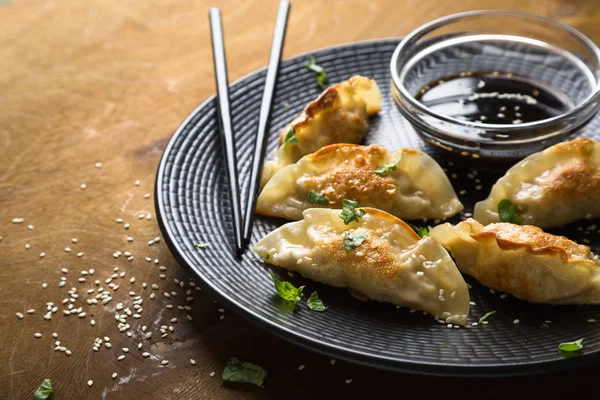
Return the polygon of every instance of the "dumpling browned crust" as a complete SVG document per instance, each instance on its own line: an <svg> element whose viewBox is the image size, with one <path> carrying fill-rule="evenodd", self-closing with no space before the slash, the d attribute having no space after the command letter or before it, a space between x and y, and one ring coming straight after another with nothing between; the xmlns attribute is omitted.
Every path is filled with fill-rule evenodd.
<svg viewBox="0 0 600 400"><path fill-rule="evenodd" d="M357 221L353 221L346 225L339 215L342 210L320 209L316 208L305 210L303 220L286 224L272 232L256 244L253 250L267 262L291 271L295 271L307 278L338 287L348 287L370 299L418 309L429 313L449 323L465 325L469 311L469 293L465 282L446 250L432 238L426 237L422 239L404 222L380 210L364 207L365 215ZM345 245L346 235L360 235L363 241L350 250Z"/></svg>
<svg viewBox="0 0 600 400"><path fill-rule="evenodd" d="M488 198L475 206L474 218L483 224L498 222L498 203L505 198L516 205L517 213L525 219L525 223L545 228L560 227L580 219L600 217L600 144L590 139L580 138L567 142L558 144L526 158L514 166L494 185Z"/></svg>
<svg viewBox="0 0 600 400"><path fill-rule="evenodd" d="M358 143L364 138L369 126L368 116L377 114L381 109L382 100L380 91L375 81L361 76L354 76L346 81L334 85L326 89L318 98L307 105L300 115L283 129L279 137L279 148L276 159L265 163L261 180L261 187L265 185L276 172L285 166L294 163L304 156L314 152L325 146L336 143ZM297 143L285 142L290 132L295 136Z"/></svg>
<svg viewBox="0 0 600 400"><path fill-rule="evenodd" d="M459 269L464 273L471 275L485 286L511 294L518 298L534 303L571 304L600 304L600 266L597 258L587 246L580 245L564 237L552 235L535 226L523 226L507 223L496 223L484 226L471 218L454 226L447 224L438 226L431 230L430 235L450 251Z"/></svg>
<svg viewBox="0 0 600 400"><path fill-rule="evenodd" d="M350 199L356 201L361 205L381 209L401 218L410 220L426 218L442 219L455 215L463 208L443 170L431 157L417 150L404 148L392 153L377 145L364 146L349 144L336 144L325 147L313 154L305 156L297 163L288 166L279 171L261 192L257 202L257 213L296 220L302 218L302 211L315 206L331 208L342 208L342 199ZM309 193L325 196L323 201L316 204L310 202ZM385 165L394 167L383 173L374 172Z"/></svg>

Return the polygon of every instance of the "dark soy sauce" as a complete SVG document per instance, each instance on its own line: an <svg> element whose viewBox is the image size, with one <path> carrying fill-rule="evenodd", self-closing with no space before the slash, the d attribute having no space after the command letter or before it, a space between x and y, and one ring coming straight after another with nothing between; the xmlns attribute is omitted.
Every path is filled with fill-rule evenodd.
<svg viewBox="0 0 600 400"><path fill-rule="evenodd" d="M460 75L450 76L433 82L420 89L415 98L430 109L440 114L458 119L489 124L518 124L537 121L560 115L573 108L575 104L564 93L540 82L508 73L495 72L461 73Z"/></svg>

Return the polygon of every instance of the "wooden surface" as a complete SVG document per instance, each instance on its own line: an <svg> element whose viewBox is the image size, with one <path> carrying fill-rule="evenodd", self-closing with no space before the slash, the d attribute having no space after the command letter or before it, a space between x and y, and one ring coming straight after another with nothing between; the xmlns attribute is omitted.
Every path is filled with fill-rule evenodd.
<svg viewBox="0 0 600 400"><path fill-rule="evenodd" d="M207 12L212 4L222 8L231 81L266 64L277 5L275 1L70 0L56 1L16 0L0 7L0 245L0 399L27 399L44 378L51 378L58 399L154 399L377 398L376 394L401 397L408 391L436 397L457 393L488 398L504 398L521 394L531 397L585 396L599 367L535 377L467 382L446 378L417 377L378 371L341 362L331 365L329 359L283 342L225 311L204 293L193 291L192 323L176 305L184 305L190 277L175 263L162 241L149 247L147 242L159 235L151 199L143 196L152 192L156 168L163 149L179 123L202 101L214 92ZM600 1L377 0L298 0L293 3L284 57L326 46L352 41L404 35L426 21L449 13L480 8L520 9L556 18L569 23L600 43ZM265 388L224 385L218 377L225 363L232 355L259 364L270 372ZM88 306L86 290L110 276L116 266L127 275L114 281L121 285L107 305ZM134 338L118 332L114 314L118 301L131 306L130 290L144 298L142 319L128 318ZM62 300L72 286L81 294L75 305L84 307L86 318L62 315ZM109 336L114 347L91 351L95 337ZM73 351L71 357L54 350L52 332L57 332L62 345ZM42 319L46 302L55 302L60 310L48 321ZM136 259L112 258L115 250L130 251ZM174 333L160 339L160 325L174 325ZM80 271L94 268L96 273L79 284ZM142 324L154 333L152 340L140 339ZM140 341L153 358L144 359L136 346ZM36 313L19 320L14 314L32 308ZM124 346L131 350L123 361L116 361ZM128 231L114 219L121 218L132 225ZM152 220L138 220L139 213L152 213ZM25 218L23 225L10 223L15 216ZM177 298L164 298L164 292L177 291ZM160 279L159 265L165 266L166 279ZM173 279L185 281L185 288L178 288ZM66 287L58 288L61 276L66 277ZM164 358L171 362L167 367L159 364ZM156 300L148 299L151 292L157 292ZM159 259L158 265L143 258ZM44 335L35 340L35 331Z"/></svg>

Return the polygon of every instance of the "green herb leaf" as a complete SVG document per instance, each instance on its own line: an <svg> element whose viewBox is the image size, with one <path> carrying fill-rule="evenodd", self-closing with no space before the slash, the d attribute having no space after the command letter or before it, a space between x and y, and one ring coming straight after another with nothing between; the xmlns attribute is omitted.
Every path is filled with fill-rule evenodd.
<svg viewBox="0 0 600 400"><path fill-rule="evenodd" d="M266 252L265 259L265 260L269 260L271 258L271 254L268 252Z"/></svg>
<svg viewBox="0 0 600 400"><path fill-rule="evenodd" d="M354 221L358 222L360 217L362 217L365 213L364 209L358 208L358 203L354 201L345 199L342 202L342 210L339 215L339 216L344 222L347 226L350 222Z"/></svg>
<svg viewBox="0 0 600 400"><path fill-rule="evenodd" d="M583 347L583 338L573 342L564 342L559 344L558 349L562 352L573 352L580 351Z"/></svg>
<svg viewBox="0 0 600 400"><path fill-rule="evenodd" d="M263 387L264 381L268 374L263 368L257 365L246 362L241 362L236 356L228 361L222 373L222 380L229 382L248 383Z"/></svg>
<svg viewBox="0 0 600 400"><path fill-rule="evenodd" d="M417 226L409 223L407 223L420 237L429 236L429 229L426 227Z"/></svg>
<svg viewBox="0 0 600 400"><path fill-rule="evenodd" d="M53 390L50 379L44 379L40 386L36 390L33 395L34 400L44 400L50 398L53 392Z"/></svg>
<svg viewBox="0 0 600 400"><path fill-rule="evenodd" d="M286 281L282 281L277 278L271 270L270 275L273 281L276 290L279 296L287 302L293 305L294 309L303 296L303 292L304 286L297 288L290 283Z"/></svg>
<svg viewBox="0 0 600 400"><path fill-rule="evenodd" d="M316 64L315 56L312 56L305 64L306 68L307 68L315 73L317 83L321 89L325 89L328 79L327 75L324 68Z"/></svg>
<svg viewBox="0 0 600 400"><path fill-rule="evenodd" d="M391 164L387 164L382 167L378 168L373 171L373 173L378 175L382 175L386 174L391 171L395 171L398 169L397 164L401 161L402 157L401 157L393 163Z"/></svg>
<svg viewBox="0 0 600 400"><path fill-rule="evenodd" d="M366 234L352 234L348 232L345 232L344 239L344 246L347 251L351 251L362 244L368 237L368 235Z"/></svg>
<svg viewBox="0 0 600 400"><path fill-rule="evenodd" d="M317 293L315 290L310 296L308 300L307 301L307 305L310 310L320 312L324 312L327 308L319 298Z"/></svg>
<svg viewBox="0 0 600 400"><path fill-rule="evenodd" d="M299 142L295 134L294 127L290 128L285 137L284 141L284 145L291 144L298 144Z"/></svg>
<svg viewBox="0 0 600 400"><path fill-rule="evenodd" d="M195 243L194 246L196 248L202 249L206 249L208 246L208 244L206 243Z"/></svg>
<svg viewBox="0 0 600 400"><path fill-rule="evenodd" d="M310 204L324 205L328 204L329 200L328 196L312 191L311 190L308 194L308 200Z"/></svg>
<svg viewBox="0 0 600 400"><path fill-rule="evenodd" d="M492 316L496 314L496 312L495 310L487 313L479 319L479 323L481 323L485 321L488 321Z"/></svg>
<svg viewBox="0 0 600 400"><path fill-rule="evenodd" d="M504 199L499 202L498 207L498 213L500 222L506 222L515 224L520 225L524 222L524 218L516 214L516 207L510 200Z"/></svg>

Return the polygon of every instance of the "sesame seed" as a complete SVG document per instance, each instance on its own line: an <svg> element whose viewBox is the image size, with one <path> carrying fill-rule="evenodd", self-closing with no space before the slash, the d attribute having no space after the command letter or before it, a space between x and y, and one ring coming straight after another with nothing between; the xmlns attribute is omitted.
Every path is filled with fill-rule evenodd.
<svg viewBox="0 0 600 400"><path fill-rule="evenodd" d="M35 311L35 309L29 309L25 312L28 314L33 314Z"/></svg>
<svg viewBox="0 0 600 400"><path fill-rule="evenodd" d="M215 376L215 372L214 371L209 374L211 376L209 377L214 377Z"/></svg>
<svg viewBox="0 0 600 400"><path fill-rule="evenodd" d="M45 283L41 283L43 284L41 285L43 289L47 288L48 284L44 282Z"/></svg>
<svg viewBox="0 0 600 400"><path fill-rule="evenodd" d="M91 319L90 321L90 325L93 326L95 326L96 323L94 319Z"/></svg>
<svg viewBox="0 0 600 400"><path fill-rule="evenodd" d="M194 366L196 365L196 361L194 359L190 359L190 364Z"/></svg>
<svg viewBox="0 0 600 400"><path fill-rule="evenodd" d="M115 372L111 375L112 379L114 379L118 376L117 372Z"/></svg>
<svg viewBox="0 0 600 400"><path fill-rule="evenodd" d="M73 353L71 351L67 349L66 351L65 349L65 353L68 357L69 356Z"/></svg>
<svg viewBox="0 0 600 400"><path fill-rule="evenodd" d="M135 186L140 186L141 182L140 180L136 180L135 182Z"/></svg>
<svg viewBox="0 0 600 400"><path fill-rule="evenodd" d="M34 226L32 225L28 225L28 229L31 230L35 229L34 228Z"/></svg>
<svg viewBox="0 0 600 400"><path fill-rule="evenodd" d="M100 162L96 162L95 165L96 168L101 169L102 167L102 163Z"/></svg>
<svg viewBox="0 0 600 400"><path fill-rule="evenodd" d="M121 218L117 218L116 221L116 223L120 224L123 223L123 219Z"/></svg>
<svg viewBox="0 0 600 400"><path fill-rule="evenodd" d="M83 182L80 186L81 190L85 190L87 187L88 186L84 183Z"/></svg>
<svg viewBox="0 0 600 400"><path fill-rule="evenodd" d="M72 238L71 241L73 243L78 243L78 239L76 238Z"/></svg>
<svg viewBox="0 0 600 400"><path fill-rule="evenodd" d="M169 360L162 360L161 363L163 365L167 365L169 364Z"/></svg>
<svg viewBox="0 0 600 400"><path fill-rule="evenodd" d="M20 224L24 222L24 218L13 218L12 221L13 224Z"/></svg>
<svg viewBox="0 0 600 400"><path fill-rule="evenodd" d="M133 237L129 236L128 238L127 236L127 241L129 242L133 242L134 241Z"/></svg>
<svg viewBox="0 0 600 400"><path fill-rule="evenodd" d="M148 220L151 220L152 216L149 212L146 216L147 221Z"/></svg>
<svg viewBox="0 0 600 400"><path fill-rule="evenodd" d="M141 212L138 216L138 220L139 218L140 220L144 218L144 214L142 213Z"/></svg>
<svg viewBox="0 0 600 400"><path fill-rule="evenodd" d="M148 193L146 193L144 196L145 199L148 199L152 196Z"/></svg>
<svg viewBox="0 0 600 400"><path fill-rule="evenodd" d="M36 333L34 333L34 337L37 338L41 338L42 336L42 334L38 332Z"/></svg>
<svg viewBox="0 0 600 400"><path fill-rule="evenodd" d="M507 296L507 294L501 294L499 297L502 299L506 298Z"/></svg>
<svg viewBox="0 0 600 400"><path fill-rule="evenodd" d="M125 229L129 229L130 225L129 223L126 223L124 226Z"/></svg>
<svg viewBox="0 0 600 400"><path fill-rule="evenodd" d="M84 312L80 312L78 315L79 318L84 318L86 315L86 313Z"/></svg>
<svg viewBox="0 0 600 400"><path fill-rule="evenodd" d="M125 359L125 355L120 355L117 359L118 361L122 361L121 360Z"/></svg>
<svg viewBox="0 0 600 400"><path fill-rule="evenodd" d="M26 243L28 244L25 244L25 249L29 249L30 248L30 244Z"/></svg>
<svg viewBox="0 0 600 400"><path fill-rule="evenodd" d="M22 313L18 312L16 314L17 318L22 319L24 318L24 315Z"/></svg>
<svg viewBox="0 0 600 400"><path fill-rule="evenodd" d="M348 384L352 383L353 380L351 379L347 379L346 378L345 383Z"/></svg>
<svg viewBox="0 0 600 400"><path fill-rule="evenodd" d="M82 257L84 254L84 252L78 252L77 255L77 257Z"/></svg>
<svg viewBox="0 0 600 400"><path fill-rule="evenodd" d="M519 319L514 319L513 324L517 324L521 321Z"/></svg>
<svg viewBox="0 0 600 400"><path fill-rule="evenodd" d="M45 257L46 253L44 252L42 252L39 254L40 258L41 258Z"/></svg>
<svg viewBox="0 0 600 400"><path fill-rule="evenodd" d="M330 362L331 365L335 365L336 361L335 359L331 359Z"/></svg>
<svg viewBox="0 0 600 400"><path fill-rule="evenodd" d="M58 335L55 331L53 334L52 332L52 337L55 338L59 337L58 336Z"/></svg>
<svg viewBox="0 0 600 400"><path fill-rule="evenodd" d="M220 320L224 320L225 319L225 315L221 315L220 318Z"/></svg>
<svg viewBox="0 0 600 400"><path fill-rule="evenodd" d="M298 370L303 370L305 367L305 365L299 365L298 368Z"/></svg>
<svg viewBox="0 0 600 400"><path fill-rule="evenodd" d="M91 387L93 384L93 380L89 380L87 381L88 387Z"/></svg>

